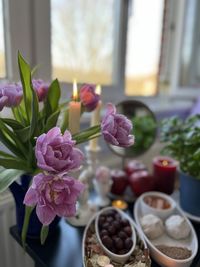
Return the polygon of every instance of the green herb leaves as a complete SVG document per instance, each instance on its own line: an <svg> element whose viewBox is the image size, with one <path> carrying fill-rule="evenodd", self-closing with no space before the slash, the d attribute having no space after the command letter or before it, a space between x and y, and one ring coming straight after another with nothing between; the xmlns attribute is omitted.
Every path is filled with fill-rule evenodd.
<svg viewBox="0 0 200 267"><path fill-rule="evenodd" d="M161 154L167 154L177 159L180 163L180 169L184 172L196 178L200 179L200 114L188 118L184 121L177 117L173 117L162 121L161 134L160 136L161 142L166 143L166 144Z"/></svg>

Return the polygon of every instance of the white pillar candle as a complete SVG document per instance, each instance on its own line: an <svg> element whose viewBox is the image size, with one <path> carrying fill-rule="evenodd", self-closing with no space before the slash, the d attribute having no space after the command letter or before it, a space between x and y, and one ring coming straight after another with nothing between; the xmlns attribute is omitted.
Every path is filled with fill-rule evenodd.
<svg viewBox="0 0 200 267"><path fill-rule="evenodd" d="M73 86L73 99L69 104L69 132L70 130L71 134L74 134L80 131L80 120L81 108L81 104L79 100L78 102L78 95L77 84L75 80L74 79Z"/></svg>
<svg viewBox="0 0 200 267"><path fill-rule="evenodd" d="M102 102L100 99L96 108L92 113L91 120L91 127L95 126L99 124L100 124L101 116L101 112ZM99 150L98 142L98 138L93 138L95 139L90 140L89 145L89 149L93 151L95 151ZM98 85L96 87L96 93L100 95L101 93L101 87L102 86Z"/></svg>

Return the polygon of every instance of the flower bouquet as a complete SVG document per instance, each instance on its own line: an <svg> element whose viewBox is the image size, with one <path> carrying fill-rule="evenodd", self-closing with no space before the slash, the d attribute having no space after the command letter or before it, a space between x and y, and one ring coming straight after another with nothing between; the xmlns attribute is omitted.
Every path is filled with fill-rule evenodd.
<svg viewBox="0 0 200 267"><path fill-rule="evenodd" d="M0 141L8 150L0 150L0 193L15 183L21 174L30 174L33 178L25 195L23 202L25 206L25 213L22 231L22 241L24 246L31 213L35 209L38 218L42 225L41 232L41 241L43 244L48 234L49 226L56 216L63 217L67 217L74 216L76 212L76 204L77 198L84 189L84 185L73 177L73 171L77 170L83 162L84 156L80 149L76 147L79 144L103 135L105 141L117 146L128 147L134 143L134 138L131 134L132 126L131 122L123 115L116 113L116 109L111 103L107 104L106 111L104 116L100 124L72 134L68 128L69 110L70 100L66 103L60 103L60 86L57 79L53 81L50 85L40 80L36 80L32 79L31 69L20 53L18 53L18 61L21 83L0 85L0 111L5 107L10 107L14 118L0 118ZM93 111L97 106L99 99L99 95L95 93L94 86L90 85L83 85L78 92L78 97L76 101L79 101L81 106L81 114L85 111ZM65 111L64 122L58 127L58 121L61 110Z"/></svg>

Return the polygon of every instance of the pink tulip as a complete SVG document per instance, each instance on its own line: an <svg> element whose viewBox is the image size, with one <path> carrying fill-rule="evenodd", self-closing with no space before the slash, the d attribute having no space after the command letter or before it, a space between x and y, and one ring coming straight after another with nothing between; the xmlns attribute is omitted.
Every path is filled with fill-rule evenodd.
<svg viewBox="0 0 200 267"><path fill-rule="evenodd" d="M16 83L17 84L4 84L0 85L0 112L5 106L8 107L14 107L19 105L22 99L23 95L22 86Z"/></svg>
<svg viewBox="0 0 200 267"><path fill-rule="evenodd" d="M128 118L121 114L117 114L115 106L111 103L108 103L106 113L102 121L101 126L101 131L105 140L106 141L111 144L116 146L123 147L128 147L134 144L134 137L131 133L132 129L132 124L130 120Z"/></svg>
<svg viewBox="0 0 200 267"><path fill-rule="evenodd" d="M88 112L92 111L96 108L98 103L100 99L100 97L95 91L95 86L90 84L86 84L82 86L80 90L80 99L83 105Z"/></svg>
<svg viewBox="0 0 200 267"><path fill-rule="evenodd" d="M73 140L69 131L67 131L62 135L59 127L54 127L45 134L40 135L37 139L35 152L37 160L38 167L51 173L66 173L69 171L79 168L83 160L83 153L77 148L75 148L75 141Z"/></svg>
<svg viewBox="0 0 200 267"><path fill-rule="evenodd" d="M44 225L49 225L53 221L56 216L64 217L68 217L75 216L76 210L76 202L78 197L83 190L85 186L80 182L71 177L67 176L61 177L50 175L52 174L46 175L41 173L33 177L33 181L25 196L24 200L24 204L28 206L36 206L36 213L40 221Z"/></svg>

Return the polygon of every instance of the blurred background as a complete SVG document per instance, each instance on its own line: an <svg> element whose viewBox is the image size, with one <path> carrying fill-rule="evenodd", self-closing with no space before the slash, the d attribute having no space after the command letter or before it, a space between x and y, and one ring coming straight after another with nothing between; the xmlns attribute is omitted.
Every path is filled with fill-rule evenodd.
<svg viewBox="0 0 200 267"><path fill-rule="evenodd" d="M200 77L199 44L200 32L198 11L200 3L196 0L152 0L148 1L142 0L72 0L42 0L29 1L25 0L0 0L0 79L18 80L18 73L16 59L17 50L20 50L32 66L39 65L37 76L49 80L56 77L61 81L67 84L71 83L75 76L80 83L89 82L102 84L104 88L104 94L109 94L115 90L116 101L123 96L137 96L154 97L160 95L170 95L191 98L195 98L198 94L200 83Z"/></svg>
<svg viewBox="0 0 200 267"><path fill-rule="evenodd" d="M19 80L17 61L17 51L20 51L32 67L38 66L35 76L49 81L57 77L62 84L64 99L72 93L72 82L75 77L79 83L97 83L102 85L102 95L103 101L110 101L117 103L125 99L135 99L140 100L148 105L156 115L157 119L173 115L185 117L194 112L200 112L200 106L198 99L200 88L200 18L199 14L200 6L200 1L195 0L49 0L0 0L0 82ZM0 195L0 225L1 229L0 242L0 266L8 267L15 266L32 266L33 262L23 254L18 245L9 237L8 226L14 224L14 205L7 194ZM150 158L159 153L160 149L159 143L157 141L150 151L142 158L144 163L148 164ZM107 164L113 162L113 158L109 158ZM10 250L14 255L10 258Z"/></svg>

